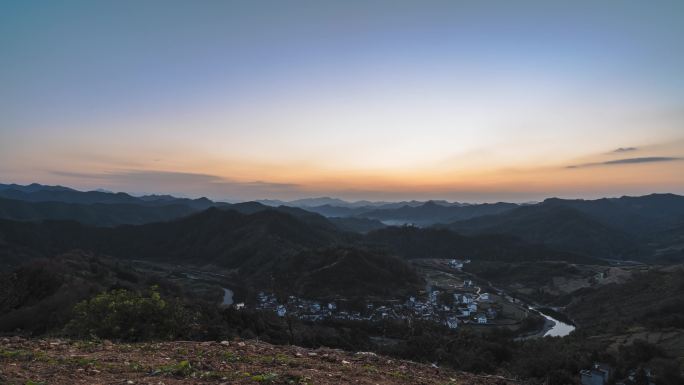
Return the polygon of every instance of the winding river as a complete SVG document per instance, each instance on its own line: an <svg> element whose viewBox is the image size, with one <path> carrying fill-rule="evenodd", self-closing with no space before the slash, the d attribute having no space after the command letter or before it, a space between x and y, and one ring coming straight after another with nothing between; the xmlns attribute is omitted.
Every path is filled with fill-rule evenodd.
<svg viewBox="0 0 684 385"><path fill-rule="evenodd" d="M539 311L538 311L543 317L550 321L554 322L554 326L545 333L543 337L551 336L552 337L562 337L566 336L575 330L575 326L563 322L545 314Z"/></svg>

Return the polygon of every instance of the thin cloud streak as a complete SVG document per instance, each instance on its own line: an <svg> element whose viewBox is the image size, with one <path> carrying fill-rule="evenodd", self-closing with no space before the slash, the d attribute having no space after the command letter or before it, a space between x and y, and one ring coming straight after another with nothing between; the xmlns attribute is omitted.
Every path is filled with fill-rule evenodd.
<svg viewBox="0 0 684 385"><path fill-rule="evenodd" d="M621 147L616 149L611 153L618 153L633 152L638 150L638 148L636 147Z"/></svg>
<svg viewBox="0 0 684 385"><path fill-rule="evenodd" d="M137 191L153 193L176 192L185 194L190 193L194 195L206 195L216 198L224 198L249 195L268 196L284 192L300 191L301 186L293 183L280 183L257 180L253 181L238 181L210 174L146 170L126 170L122 171L95 173L85 173L65 171L49 171L54 175L83 180L94 181L99 184L110 188L114 187L129 191Z"/></svg>
<svg viewBox="0 0 684 385"><path fill-rule="evenodd" d="M638 157L636 158L626 158L622 159L599 162L585 163L583 164L566 166L566 168L572 169L589 167L600 166L620 165L631 164L655 163L660 162L667 162L678 161L684 159L679 157Z"/></svg>

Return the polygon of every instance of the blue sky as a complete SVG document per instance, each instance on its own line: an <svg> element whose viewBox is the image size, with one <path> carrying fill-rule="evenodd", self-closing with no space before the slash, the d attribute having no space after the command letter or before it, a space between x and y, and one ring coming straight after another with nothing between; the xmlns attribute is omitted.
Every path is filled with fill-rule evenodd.
<svg viewBox="0 0 684 385"><path fill-rule="evenodd" d="M6 181L60 183L83 188L106 188L138 192L167 192L237 199L334 195L354 199L444 198L466 200L524 200L553 195L586 197L664 191L683 192L684 116L684 2L580 1L567 2L455 1L366 1L362 2L236 1L174 2L170 1L5 1L0 6L0 173ZM619 147L634 147L630 153L612 153ZM632 162L632 158L661 160Z"/></svg>

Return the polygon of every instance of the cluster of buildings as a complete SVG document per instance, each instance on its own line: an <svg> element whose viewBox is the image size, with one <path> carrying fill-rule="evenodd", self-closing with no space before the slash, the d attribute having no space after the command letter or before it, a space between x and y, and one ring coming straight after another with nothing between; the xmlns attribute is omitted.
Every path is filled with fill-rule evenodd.
<svg viewBox="0 0 684 385"><path fill-rule="evenodd" d="M280 304L275 295L270 293L260 292L257 296L257 302L256 309L274 311L278 316L283 317L289 313L300 319L308 321L319 321L327 319L361 320L366 319L358 312L338 311L336 302L323 302L305 299L294 296L289 296L285 304Z"/></svg>
<svg viewBox="0 0 684 385"><path fill-rule="evenodd" d="M450 293L432 290L423 295L423 300L412 295L407 301L390 300L379 303L367 302L362 310L349 310L345 300L339 300L335 302L318 301L305 299L294 296L289 296L285 303L279 303L275 295L263 292L258 293L256 309L271 311L282 317L289 315L307 321L319 321L328 319L337 320L369 321L392 320L424 320L443 324L454 330L461 323L487 324L499 315L495 306L490 301L490 295L486 293L476 294L471 280L465 280L463 286L464 291Z"/></svg>
<svg viewBox="0 0 684 385"><path fill-rule="evenodd" d="M582 385L605 385L609 383L613 383L616 385L635 385L644 384L655 385L655 377L650 369L646 368L634 369L630 370L625 378L615 382L613 368L609 365L602 363L594 363L590 369L580 370L580 381Z"/></svg>
<svg viewBox="0 0 684 385"><path fill-rule="evenodd" d="M441 318L446 319L446 325L453 329L458 322L483 324L487 324L498 316L498 312L495 307L490 301L490 297L489 293L485 293L477 294L469 292L455 292L450 294L446 293L448 299L444 299L443 293L438 290L434 290L430 292L427 303L419 301L414 297L410 298L407 305L414 310L415 315L430 318L437 314ZM473 287L472 281L466 279L463 286L465 288Z"/></svg>
<svg viewBox="0 0 684 385"><path fill-rule="evenodd" d="M459 259L453 259L449 260L448 265L452 268L459 270L462 270L465 264L470 263L470 259L461 260Z"/></svg>

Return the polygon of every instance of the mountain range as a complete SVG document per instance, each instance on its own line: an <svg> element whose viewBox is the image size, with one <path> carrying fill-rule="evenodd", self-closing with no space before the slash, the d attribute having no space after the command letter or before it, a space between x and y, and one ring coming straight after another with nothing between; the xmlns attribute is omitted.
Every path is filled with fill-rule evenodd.
<svg viewBox="0 0 684 385"><path fill-rule="evenodd" d="M421 283L414 270L406 261L415 258L442 258L465 257L489 261L520 261L559 260L575 263L601 263L586 256L569 252L562 252L506 235L465 236L446 229L412 227L388 227L366 218L329 218L300 208L285 206L271 207L255 202L220 204L196 211L171 198L165 198L167 204L125 203L73 203L50 201L26 201L2 199L5 209L0 212L7 219L0 219L0 262L3 270L11 270L27 261L50 258L77 251L124 261L136 260L236 272L240 280L258 288L280 289L287 292L313 292L319 295L377 295L396 296L419 287ZM98 192L97 194L83 193L89 201L96 196L106 201L139 199L126 195ZM363 233L341 228L339 220L380 226L367 228ZM139 223L143 214L147 213L146 219L152 218L152 214L166 213L164 217L154 222L129 224L114 224L115 220ZM80 192L60 189L56 196L75 200ZM48 189L22 193L47 195Z"/></svg>
<svg viewBox="0 0 684 385"><path fill-rule="evenodd" d="M681 260L684 256L684 197L672 194L652 194L647 196L635 197L607 198L595 200L566 200L554 198L535 205L523 206L500 214L469 219L448 224L445 227L460 233L472 235L493 233L513 235L529 242L545 244L557 249L574 252L601 258L618 259L642 259L657 258L662 261L671 260Z"/></svg>
<svg viewBox="0 0 684 385"><path fill-rule="evenodd" d="M136 197L123 192L89 191L84 192L61 186L47 186L34 183L26 186L14 184L0 184L0 198L11 199L32 202L57 202L81 204L93 204L97 203L108 204L133 204L150 206L176 204L182 204L197 210L205 209L209 207L225 204L214 202L206 198L191 199L185 198L179 198L167 195L151 195Z"/></svg>
<svg viewBox="0 0 684 385"><path fill-rule="evenodd" d="M471 237L502 235L495 241L498 245L507 244L507 239L515 239L529 245L542 245L551 250L602 259L635 259L665 262L676 262L684 259L684 197L673 194L654 194L637 197L606 198L594 200L572 200L551 198L539 203L520 204L510 203L465 204L440 201L390 203L361 201L351 203L333 198L316 198L287 202L276 201L248 202L233 204L212 201L206 198L192 199L174 197L170 195L150 195L138 197L129 194L98 191L84 192L61 186L0 184L0 218L15 221L69 220L96 227L117 227L127 225L161 224L187 218L212 208L248 215L267 212L264 216L279 214L296 219L307 226L313 226L316 230L307 230L315 234L319 230L349 239L351 233L369 235L356 238L373 243L378 234L392 234L392 226L411 224L426 228L449 229L452 238L455 234ZM421 245L422 250L452 255L457 251L448 239ZM394 251L401 253L414 247L408 246Z"/></svg>

